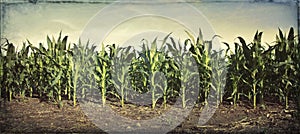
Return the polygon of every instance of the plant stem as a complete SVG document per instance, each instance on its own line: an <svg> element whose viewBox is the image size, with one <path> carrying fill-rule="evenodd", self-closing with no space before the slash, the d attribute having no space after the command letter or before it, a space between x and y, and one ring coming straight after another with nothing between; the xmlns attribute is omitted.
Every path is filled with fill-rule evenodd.
<svg viewBox="0 0 300 134"><path fill-rule="evenodd" d="M75 108L76 104L76 97L77 83L78 79L79 65L77 64L75 64L75 68L74 79L74 84L73 82L74 86L73 89L74 87L73 92L73 105Z"/></svg>
<svg viewBox="0 0 300 134"><path fill-rule="evenodd" d="M253 84L253 108L256 109L256 84Z"/></svg>
<svg viewBox="0 0 300 134"><path fill-rule="evenodd" d="M186 106L186 101L185 98L186 100L185 93L185 87L182 87L182 107L185 108Z"/></svg>
<svg viewBox="0 0 300 134"><path fill-rule="evenodd" d="M106 67L107 65L104 61L104 65L102 67L103 72L101 84L102 94L102 105L105 106L106 102Z"/></svg>

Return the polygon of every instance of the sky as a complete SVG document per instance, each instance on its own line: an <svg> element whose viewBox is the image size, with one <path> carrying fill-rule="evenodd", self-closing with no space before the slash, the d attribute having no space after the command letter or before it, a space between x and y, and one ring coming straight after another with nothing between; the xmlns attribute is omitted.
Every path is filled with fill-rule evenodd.
<svg viewBox="0 0 300 134"><path fill-rule="evenodd" d="M28 39L34 44L41 42L45 44L47 35L57 37L60 31L69 36L70 42L77 43L80 38L89 26L93 28L89 30L94 32L88 36L94 36L106 44L110 44L114 43L123 45L130 44L139 44L142 38L146 38L152 40L156 37L162 38L172 31L173 38L182 40L188 37L184 30L188 31L196 35L200 27L206 39L211 39L213 35L221 35L220 41L227 42L231 44L236 41L236 37L241 36L245 38L249 43L257 30L264 32L262 41L270 43L275 40L275 36L278 32L278 28L282 29L286 33L290 27L296 28L297 24L297 9L293 2L287 3L264 3L258 2L254 3L244 2L209 2L201 1L187 4L153 4L149 6L135 5L122 5L112 6L108 4L52 4L43 3L31 4L12 4L5 6L4 23L1 23L2 35L15 44L21 44ZM99 44L99 40L95 41Z"/></svg>

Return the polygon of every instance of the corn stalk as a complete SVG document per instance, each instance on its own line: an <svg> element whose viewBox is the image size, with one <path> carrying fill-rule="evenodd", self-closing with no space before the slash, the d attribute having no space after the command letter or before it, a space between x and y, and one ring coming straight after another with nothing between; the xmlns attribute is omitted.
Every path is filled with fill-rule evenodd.
<svg viewBox="0 0 300 134"><path fill-rule="evenodd" d="M296 51L300 48L297 48L297 44L295 39L294 30L295 29L291 28L287 37L283 35L283 33L279 28L279 35L280 36L276 35L275 54L275 65L277 78L278 77L282 79L276 82L280 83L278 87L279 89L279 95L280 93L283 98L284 96L285 103L285 107L286 109L290 108L288 103L291 90L296 85L297 81L296 74L293 72L297 72L296 67L297 69L297 56L300 54Z"/></svg>
<svg viewBox="0 0 300 134"><path fill-rule="evenodd" d="M207 105L208 103L207 99L209 94L211 83L211 75L212 69L210 63L211 57L212 43L211 43L208 41L204 41L203 36L201 30L199 30L199 34L196 40L195 39L193 35L186 31L186 32L189 37L189 39L185 40L185 45L189 45L191 46L189 50L194 58L198 66L198 71L200 78L200 90L202 91L199 91L198 100L204 99L204 104Z"/></svg>
<svg viewBox="0 0 300 134"><path fill-rule="evenodd" d="M136 55L133 49L132 51L130 45L129 47L123 48L117 48L116 51L116 55L112 60L112 78L111 80L118 92L113 94L118 97L120 100L121 105L122 107L126 106L124 104L127 90L128 90L131 88L130 83L129 73L130 69L131 61Z"/></svg>
<svg viewBox="0 0 300 134"><path fill-rule="evenodd" d="M231 87L231 91L228 92L231 92L230 97L226 98L229 99L231 99L233 102L234 107L236 107L237 103L237 100L239 100L241 92L241 91L237 90L240 88L238 87L241 83L241 79L243 74L243 67L245 63L244 57L243 53L242 48L238 43L234 43L235 47L234 50L234 54L230 49L229 44L225 43L227 46L226 54L228 61L228 66L227 64L229 75L229 80ZM230 54L227 53L230 51Z"/></svg>
<svg viewBox="0 0 300 134"><path fill-rule="evenodd" d="M1 86L5 88L6 98L8 98L8 101L11 101L12 99L12 97L16 87L13 85L15 85L15 81L14 80L16 76L15 73L14 66L16 62L16 53L15 46L7 41L6 44L7 47L6 56L4 56L3 73L3 80L4 80Z"/></svg>
<svg viewBox="0 0 300 134"><path fill-rule="evenodd" d="M226 64L225 57L223 51L224 50L219 50L221 51L215 51L213 52L211 57L212 57L211 63L212 69L212 78L211 76L212 82L211 87L215 93L214 96L216 96L217 104L222 103L223 101L224 87L225 89L226 82L227 68L225 62Z"/></svg>
<svg viewBox="0 0 300 134"><path fill-rule="evenodd" d="M254 38L253 42L248 45L246 43L244 39L240 37L238 37L241 43L243 49L243 53L247 62L244 65L244 69L246 70L245 75L250 77L244 77L243 80L251 89L251 93L253 97L253 108L255 109L257 105L257 95L259 98L259 102L263 108L264 107L265 107L263 103L263 98L265 87L264 89L264 84L266 76L267 70L265 67L266 65L266 61L271 57L268 57L270 52L272 51L272 47L267 50L263 47L261 43L262 33L257 31L254 37Z"/></svg>
<svg viewBox="0 0 300 134"><path fill-rule="evenodd" d="M151 48L144 42L142 46L142 51L143 52L139 53L139 57L146 67L146 72L149 79L151 93L152 103L152 108L154 109L156 105L157 100L160 99L157 97L161 95L158 93L157 92L158 89L165 90L167 89L166 84L167 83L156 84L155 82L160 79L161 79L160 70L162 66L162 64L166 59L165 60L165 55L164 53L166 48L165 45L166 41L168 38L170 34L164 38L164 39L160 48L159 50L157 47L157 39L154 40L151 44ZM164 86L159 86L162 84ZM147 83L146 81L143 83Z"/></svg>
<svg viewBox="0 0 300 134"><path fill-rule="evenodd" d="M102 44L102 49L97 54L94 58L94 60L96 64L95 70L95 74L94 76L101 89L101 93L102 103L103 107L106 103L107 86L109 79L110 64L110 58L111 58L115 55L113 55L115 52L115 45L110 46L110 57L108 54L105 50L104 44Z"/></svg>
<svg viewBox="0 0 300 134"><path fill-rule="evenodd" d="M193 59L192 54L188 51L187 47L189 47L187 45L181 46L180 42L179 41L177 45L174 40L174 39L170 37L172 44L166 43L174 61L169 64L169 65L174 71L173 73L179 72L179 75L175 75L174 81L176 82L176 79L180 79L178 87L179 85L181 99L183 108L187 108L186 107L188 101L192 101L192 97L197 96L197 92L199 88L199 83L198 85L199 79L198 68L195 66L196 64L195 60Z"/></svg>

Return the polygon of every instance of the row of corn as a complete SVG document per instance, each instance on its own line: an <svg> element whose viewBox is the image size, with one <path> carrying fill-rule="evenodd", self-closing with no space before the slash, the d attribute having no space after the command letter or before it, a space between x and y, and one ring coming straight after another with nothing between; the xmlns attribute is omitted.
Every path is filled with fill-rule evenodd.
<svg viewBox="0 0 300 134"><path fill-rule="evenodd" d="M275 42L268 44L262 42L262 32L256 32L252 42L246 43L242 37L238 37L234 44L222 43L227 46L227 50L213 50L213 39L209 41L204 40L201 31L196 37L186 31L189 38L183 42L175 41L169 33L162 41L156 39L151 42L142 39L141 52L130 46L126 47L119 47L115 45L101 45L99 50L95 45L80 42L73 44L67 44L68 36L62 37L60 32L58 39L47 37L47 44L32 45L29 41L23 44L21 50L17 51L14 45L4 38L0 48L0 97L9 100L18 97L37 97L41 99L52 101L60 106L64 105L61 100L72 100L75 107L78 100L99 101L102 105L106 105L106 100L110 98L117 98L123 108L127 102L149 100L152 108L156 107L159 102L165 107L175 100L179 100L183 108L194 102L206 105L211 101L221 102L230 101L235 106L241 101L250 101L255 109L257 106L266 107L264 102L274 98L288 110L290 102L300 103L300 46L292 27L285 36L280 29Z"/></svg>

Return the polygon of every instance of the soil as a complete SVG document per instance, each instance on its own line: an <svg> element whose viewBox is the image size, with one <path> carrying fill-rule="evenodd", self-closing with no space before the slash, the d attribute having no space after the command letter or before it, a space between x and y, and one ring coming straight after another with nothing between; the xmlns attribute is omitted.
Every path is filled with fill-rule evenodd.
<svg viewBox="0 0 300 134"><path fill-rule="evenodd" d="M279 104L270 102L266 102L266 108L262 108L252 109L250 102L241 102L235 107L228 102L223 102L216 110L212 117L204 125L198 125L196 121L200 116L202 108L199 106L195 106L190 114L185 120L169 133L251 133L300 133L300 122L297 113L296 108L292 103L289 110L284 110L283 106ZM72 101L63 100L63 105L60 109L55 103L43 101L37 98L25 98L23 99L15 99L9 102L2 100L0 102L0 132L3 133L50 133L54 132L73 133L104 133L104 131L97 127L87 116L82 109L81 103L74 107L72 105ZM118 102L114 101L107 101L107 103L115 112L124 117L137 120L146 120L154 117L158 117L172 106L169 105L165 108L159 104L154 110L149 106L139 106L131 104L127 104L122 108ZM131 127L130 129L137 129L142 126L139 124L135 127ZM98 113L102 112L101 109L92 109ZM103 122L107 122L105 120L113 120L113 118L106 118Z"/></svg>

